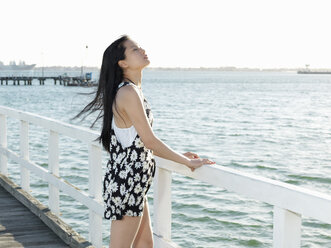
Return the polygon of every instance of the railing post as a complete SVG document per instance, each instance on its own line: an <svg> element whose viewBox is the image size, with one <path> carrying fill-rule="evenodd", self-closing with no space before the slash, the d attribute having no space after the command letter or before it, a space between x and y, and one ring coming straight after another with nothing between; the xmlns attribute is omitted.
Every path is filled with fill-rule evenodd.
<svg viewBox="0 0 331 248"><path fill-rule="evenodd" d="M0 144L3 148L7 148L7 129L6 120L6 116L2 114L0 114ZM1 173L6 176L8 176L7 162L7 158L4 154L0 153L0 173Z"/></svg>
<svg viewBox="0 0 331 248"><path fill-rule="evenodd" d="M89 144L89 194L91 198L93 198L102 204L102 150L100 146L92 145L94 144ZM95 247L100 248L102 247L102 217L90 209L89 212L89 240Z"/></svg>
<svg viewBox="0 0 331 248"><path fill-rule="evenodd" d="M27 121L21 120L20 123L20 154L23 159L28 160L29 158L29 141L28 136L29 128L29 124ZM21 171L21 185L24 190L28 192L30 191L30 171L26 168L22 166L20 167Z"/></svg>
<svg viewBox="0 0 331 248"><path fill-rule="evenodd" d="M274 206L273 227L273 248L299 248L301 241L301 215L298 214L285 209Z"/></svg>
<svg viewBox="0 0 331 248"><path fill-rule="evenodd" d="M153 197L154 195L153 204L154 233L158 236L168 241L171 241L171 212L172 214L171 205L171 187L172 175L171 171L170 171L156 167L156 169L153 186ZM154 247L161 247L161 245L157 243L157 239Z"/></svg>
<svg viewBox="0 0 331 248"><path fill-rule="evenodd" d="M48 147L48 168L51 173L56 176L59 176L59 137L58 133L53 131L54 130L49 130ZM58 216L60 215L60 208L59 193L59 189L53 185L49 183L49 206L51 211Z"/></svg>

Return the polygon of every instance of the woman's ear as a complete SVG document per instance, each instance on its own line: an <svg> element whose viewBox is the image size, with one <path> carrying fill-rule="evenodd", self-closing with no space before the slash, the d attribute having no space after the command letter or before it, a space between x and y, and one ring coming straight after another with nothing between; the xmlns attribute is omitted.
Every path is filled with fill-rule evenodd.
<svg viewBox="0 0 331 248"><path fill-rule="evenodd" d="M126 68L127 67L127 63L123 60L119 60L118 63L118 65L122 68Z"/></svg>

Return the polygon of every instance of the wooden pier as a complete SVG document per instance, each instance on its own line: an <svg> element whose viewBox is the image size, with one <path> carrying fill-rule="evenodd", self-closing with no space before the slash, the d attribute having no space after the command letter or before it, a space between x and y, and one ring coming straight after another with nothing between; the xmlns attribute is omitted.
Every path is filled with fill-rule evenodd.
<svg viewBox="0 0 331 248"><path fill-rule="evenodd" d="M65 224L60 217L60 191L74 199L76 203L84 204L89 210L89 241L95 248L103 248L102 223L104 208L102 197L102 145L95 141L99 135L97 131L63 122L36 114L14 109L4 106L0 106L0 186L12 184L7 180L9 160L19 164L21 180L20 186L14 185L6 190L12 194L17 192L19 196L30 191L30 172L47 183L49 188L48 207L42 206L37 209L34 205L41 206L36 200L22 201L25 206L33 206L30 210L68 244L65 240L77 240L77 235L67 227L61 229ZM179 248L172 240L172 173L176 173L244 196L273 206L273 218L272 222L273 228L273 247L280 247L301 248L301 236L302 218L308 217L325 223L319 226L331 224L331 195L315 191L287 183L282 182L219 165L205 165L194 172L181 164L156 156L156 170L153 185L153 235L155 247L160 248ZM59 161L60 152L59 135L81 141L88 146L88 168L87 172L88 178L88 193L60 177L61 165ZM48 131L48 168L44 168L30 159L29 150L30 143L29 136L29 127L30 123ZM10 149L11 144L7 144L7 118L18 120L20 124L20 153ZM86 241L76 242L77 246L70 245L70 247L90 247ZM54 222L63 224L55 226L46 224ZM0 225L3 219L0 215ZM2 184L3 180L9 183ZM0 203L4 202L0 197ZM0 229L0 238L2 233Z"/></svg>
<svg viewBox="0 0 331 248"><path fill-rule="evenodd" d="M33 197L7 177L1 174L0 175L0 247L7 248L17 247L52 248L65 248L67 247L92 248L93 246L59 218L51 212L49 208L40 203L37 199Z"/></svg>
<svg viewBox="0 0 331 248"><path fill-rule="evenodd" d="M48 77L36 76L2 76L0 79L1 85L4 85L4 82L7 86L10 81L15 85L21 85L21 83L25 85L32 85L32 81L34 80L38 80L40 85L44 85L46 80L53 80L55 85L56 85L58 81L60 85L67 86L83 86L87 87L92 86L97 86L98 84L94 81L80 76L76 77L68 76L52 76Z"/></svg>

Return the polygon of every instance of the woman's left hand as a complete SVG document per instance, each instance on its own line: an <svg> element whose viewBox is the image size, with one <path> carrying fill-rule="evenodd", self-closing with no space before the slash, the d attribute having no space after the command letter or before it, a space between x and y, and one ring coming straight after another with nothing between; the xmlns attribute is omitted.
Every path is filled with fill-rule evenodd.
<svg viewBox="0 0 331 248"><path fill-rule="evenodd" d="M190 159L195 159L200 157L195 153L191 152L185 152L187 153L183 153L183 155Z"/></svg>

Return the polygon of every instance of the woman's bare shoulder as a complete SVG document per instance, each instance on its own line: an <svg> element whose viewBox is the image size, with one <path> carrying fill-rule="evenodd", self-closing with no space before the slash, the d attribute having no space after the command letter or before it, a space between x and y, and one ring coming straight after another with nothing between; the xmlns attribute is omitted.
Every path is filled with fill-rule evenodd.
<svg viewBox="0 0 331 248"><path fill-rule="evenodd" d="M140 101L141 103L141 98L140 98L138 90L132 85L130 83L119 88L116 94L116 98L119 103L132 104L134 104Z"/></svg>

